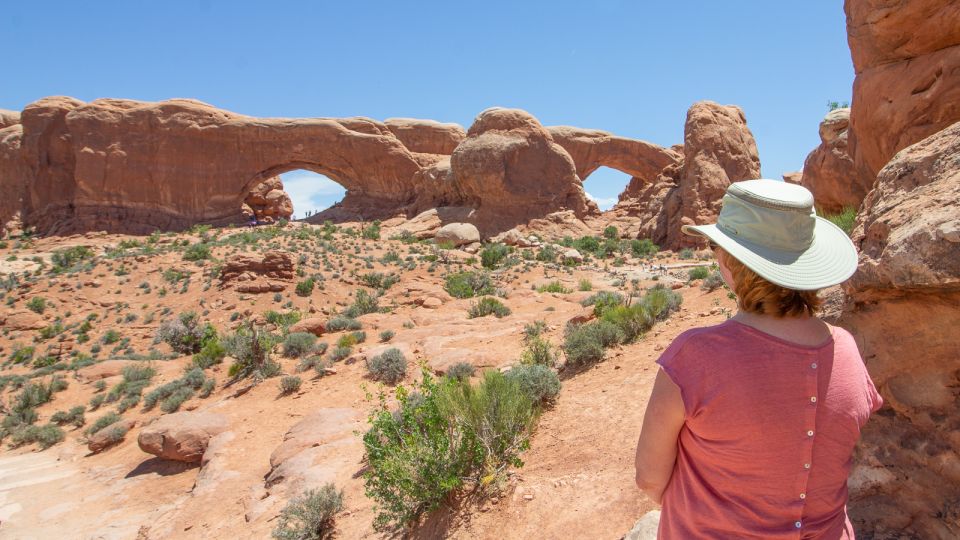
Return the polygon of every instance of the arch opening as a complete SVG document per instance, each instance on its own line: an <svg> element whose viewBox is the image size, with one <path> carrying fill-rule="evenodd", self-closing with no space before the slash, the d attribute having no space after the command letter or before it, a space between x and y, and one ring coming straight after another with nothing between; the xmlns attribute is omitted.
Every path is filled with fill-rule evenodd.
<svg viewBox="0 0 960 540"><path fill-rule="evenodd" d="M581 181L587 197L596 203L601 211L610 210L619 200L619 195L625 191L631 180L631 176L619 170L604 166L599 166Z"/></svg>
<svg viewBox="0 0 960 540"><path fill-rule="evenodd" d="M249 181L241 192L242 200L240 209L246 221L255 218L258 223L272 223L280 219L292 220L305 219L338 205L346 195L347 189L323 169L308 163L297 162L272 167L259 173Z"/></svg>

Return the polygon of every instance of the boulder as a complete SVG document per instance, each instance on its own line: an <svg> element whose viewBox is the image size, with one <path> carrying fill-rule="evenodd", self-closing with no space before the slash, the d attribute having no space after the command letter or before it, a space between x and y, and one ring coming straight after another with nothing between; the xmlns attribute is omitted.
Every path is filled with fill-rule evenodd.
<svg viewBox="0 0 960 540"><path fill-rule="evenodd" d="M207 412L180 412L162 416L142 429L138 438L138 446L145 452L164 459L187 462L199 462L207 448L209 440L216 435L225 431L228 426L227 418L219 414Z"/></svg>
<svg viewBox="0 0 960 540"><path fill-rule="evenodd" d="M802 182L802 171L795 171L791 172L783 173L782 177L783 181L789 183L800 185Z"/></svg>
<svg viewBox="0 0 960 540"><path fill-rule="evenodd" d="M263 181L252 188L241 207L241 212L245 214L252 212L259 222L271 222L276 219L290 219L293 213L292 201L289 196L283 189L282 179L278 176L274 176Z"/></svg>
<svg viewBox="0 0 960 540"><path fill-rule="evenodd" d="M77 377L82 381L87 382L91 382L121 375L124 368L130 365L139 364L139 361L113 359L115 360L105 360L89 366L77 370Z"/></svg>
<svg viewBox="0 0 960 540"><path fill-rule="evenodd" d="M0 318L3 322L3 326L5 329L21 331L32 330L37 330L46 326L46 321L38 314L28 310L18 310L8 314L0 314Z"/></svg>
<svg viewBox="0 0 960 540"><path fill-rule="evenodd" d="M856 75L854 82L849 142L850 152L862 182L872 184L878 172L898 151L931 135L960 120L960 11L953 0L848 0L845 4L848 38Z"/></svg>
<svg viewBox="0 0 960 540"><path fill-rule="evenodd" d="M801 184L813 193L818 210L822 213L835 214L848 207L858 208L872 183L863 182L856 172L853 160L848 151L848 131L850 108L840 108L829 112L820 123L821 144L809 154L805 161Z"/></svg>
<svg viewBox="0 0 960 540"><path fill-rule="evenodd" d="M131 429L136 425L136 421L132 419L124 419L113 423L99 430L89 437L87 444L89 450L93 453L98 453L109 447L122 441L127 433Z"/></svg>
<svg viewBox="0 0 960 540"><path fill-rule="evenodd" d="M582 254L577 250L573 248L566 248L562 253L562 259L565 261L569 261L577 263L583 262L584 258Z"/></svg>
<svg viewBox="0 0 960 540"><path fill-rule="evenodd" d="M289 331L292 333L297 332L310 333L319 336L323 335L325 331L326 320L324 318L310 317L299 321L290 326Z"/></svg>
<svg viewBox="0 0 960 540"><path fill-rule="evenodd" d="M898 152L878 174L876 185L864 200L852 237L860 252L858 270L844 286L848 300L838 323L855 335L872 378L885 400L885 408L866 425L855 461L860 479L850 491L850 515L859 532L868 536L892 530L917 538L949 538L958 524L949 512L930 512L929 508L942 508L945 501L960 501L960 424L951 419L960 419L960 342L956 338L960 320L960 157L960 122ZM891 475L872 474L877 467L885 468Z"/></svg>
<svg viewBox="0 0 960 540"><path fill-rule="evenodd" d="M623 540L657 540L661 510L652 510L643 515L635 524L633 528L623 537Z"/></svg>
<svg viewBox="0 0 960 540"><path fill-rule="evenodd" d="M477 227L469 223L450 223L441 227L436 233L434 238L437 243L451 243L457 247L471 244L476 242L480 242L481 238Z"/></svg>
<svg viewBox="0 0 960 540"><path fill-rule="evenodd" d="M563 148L554 141L550 133L529 113L516 109L492 108L479 113L464 139L450 157L450 166L456 191L463 205L477 208L473 221L482 233L496 233L508 229L533 217L543 216L560 209L570 209L580 216L598 212L595 205L586 198L572 158Z"/></svg>

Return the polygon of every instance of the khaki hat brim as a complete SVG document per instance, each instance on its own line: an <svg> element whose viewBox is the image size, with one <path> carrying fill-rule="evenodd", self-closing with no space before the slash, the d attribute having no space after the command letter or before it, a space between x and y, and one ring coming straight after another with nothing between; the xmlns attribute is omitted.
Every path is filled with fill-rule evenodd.
<svg viewBox="0 0 960 540"><path fill-rule="evenodd" d="M778 251L725 233L714 224L706 225L684 225L681 230L686 234L706 237L763 278L777 285L794 290L815 290L838 284L850 278L857 269L858 256L853 243L844 231L826 219L816 217L813 241L809 248L801 252Z"/></svg>

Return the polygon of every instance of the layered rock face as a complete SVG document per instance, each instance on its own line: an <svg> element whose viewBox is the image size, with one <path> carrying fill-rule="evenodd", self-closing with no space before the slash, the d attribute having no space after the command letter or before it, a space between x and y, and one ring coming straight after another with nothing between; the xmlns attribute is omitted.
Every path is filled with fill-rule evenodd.
<svg viewBox="0 0 960 540"><path fill-rule="evenodd" d="M847 0L845 4L848 38L856 74L853 90L853 104L850 122L850 150L862 181L871 185L879 170L900 150L960 120L960 8L953 0Z"/></svg>
<svg viewBox="0 0 960 540"><path fill-rule="evenodd" d="M800 183L814 194L816 204L821 213L838 213L847 207L858 208L866 194L870 189L872 182L864 182L862 177L857 175L853 160L848 151L848 132L850 108L841 108L829 112L821 122L819 128L821 144L809 154L805 161Z"/></svg>
<svg viewBox="0 0 960 540"><path fill-rule="evenodd" d="M697 245L697 240L681 233L681 225L709 223L717 218L723 193L731 182L760 178L760 162L755 141L741 109L731 105L726 106L708 101L694 103L688 111L684 132L683 159L665 167L653 182L645 182L638 178L633 178L610 215L610 221L628 218L639 218L636 232L630 230L631 234L651 239L660 246L678 248Z"/></svg>
<svg viewBox="0 0 960 540"><path fill-rule="evenodd" d="M44 234L96 229L148 232L158 229L178 229L200 222L219 224L242 220L241 207L251 188L285 171L300 168L316 171L342 184L348 190L344 202L362 211L401 205L413 197L412 175L420 168L412 153L381 123L362 118L332 119L260 119L234 114L190 99L153 103L108 99L85 103L69 98L45 98L27 107L23 113L23 139L21 157L29 173L24 220Z"/></svg>
<svg viewBox="0 0 960 540"><path fill-rule="evenodd" d="M6 231L13 231L16 227L13 222L18 220L23 204L23 198L28 174L22 159L21 148L23 132L22 124L12 124L0 130L0 190L4 195L0 199L0 237Z"/></svg>
<svg viewBox="0 0 960 540"><path fill-rule="evenodd" d="M454 123L442 123L431 120L400 118L392 118L384 121L385 126L394 135L412 152L441 155L450 155L466 136L464 128Z"/></svg>
<svg viewBox="0 0 960 540"><path fill-rule="evenodd" d="M567 126L553 126L547 128L556 143L565 149L574 161L578 175L583 181L600 166L605 166L622 171L645 182L653 181L664 168L678 162L681 158L680 154L672 150L645 141L617 136L605 131L578 128Z"/></svg>
<svg viewBox="0 0 960 540"><path fill-rule="evenodd" d="M881 170L875 186L865 200L852 237L860 252L859 269L846 286L849 301L839 323L854 332L872 377L887 404L866 426L852 478L850 510L860 533L876 538L895 533L910 533L920 538L956 538L960 533L960 401L960 341L956 330L960 325L960 122L901 151Z"/></svg>
<svg viewBox="0 0 960 540"><path fill-rule="evenodd" d="M0 109L0 130L20 123L20 112L14 111L4 109Z"/></svg>

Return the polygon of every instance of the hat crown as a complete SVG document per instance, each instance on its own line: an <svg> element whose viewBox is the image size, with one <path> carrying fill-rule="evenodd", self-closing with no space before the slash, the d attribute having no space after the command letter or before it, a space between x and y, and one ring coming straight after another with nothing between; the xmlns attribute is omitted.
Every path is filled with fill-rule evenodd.
<svg viewBox="0 0 960 540"><path fill-rule="evenodd" d="M801 252L809 248L813 241L816 220L812 193L801 186L773 180L761 179L732 183L723 199L717 226L727 234L746 242L782 251Z"/></svg>

